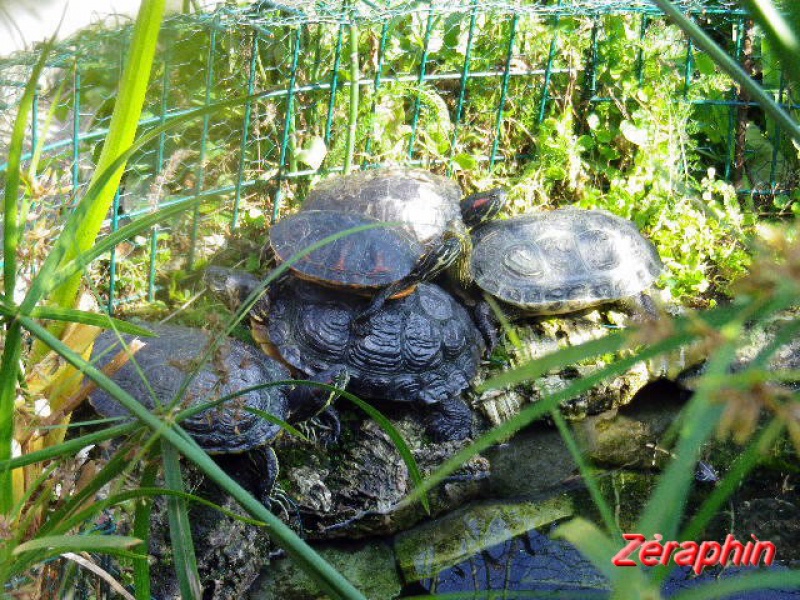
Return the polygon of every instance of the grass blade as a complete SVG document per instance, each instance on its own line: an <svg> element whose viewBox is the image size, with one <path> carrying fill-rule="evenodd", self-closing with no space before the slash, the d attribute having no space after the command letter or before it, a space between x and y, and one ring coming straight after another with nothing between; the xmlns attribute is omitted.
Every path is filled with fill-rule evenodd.
<svg viewBox="0 0 800 600"><path fill-rule="evenodd" d="M757 572L720 579L714 579L706 583L699 584L688 590L683 591L672 596L671 600L704 600L723 599L735 594L739 595L744 592L771 589L778 589L796 591L800 586L800 571L794 570L774 570L767 572Z"/></svg>
<svg viewBox="0 0 800 600"><path fill-rule="evenodd" d="M13 128L8 151L8 167L5 184L4 205L4 237L3 241L4 263L4 290L6 298L13 299L16 283L17 253L20 229L19 216L19 197L21 174L21 160L28 119L31 112L39 78L44 67L52 45L51 41L44 45L40 52L40 56L28 80L19 105Z"/></svg>
<svg viewBox="0 0 800 600"><path fill-rule="evenodd" d="M628 338L626 334L617 332L579 345L566 347L491 378L476 388L479 393L488 390L508 386L535 379L555 367L560 367L603 354L612 353L622 348Z"/></svg>
<svg viewBox="0 0 800 600"><path fill-rule="evenodd" d="M782 2L780 8L771 0L742 0L742 4L746 7L767 37L781 59L781 65L790 75L795 82L800 82L800 66L796 57L800 54L800 8L796 1Z"/></svg>
<svg viewBox="0 0 800 600"><path fill-rule="evenodd" d="M128 423L112 427L63 442L57 445L48 447L0 462L0 470L14 469L65 456L73 456L82 449L94 444L98 444L111 439L131 434L138 427L138 423Z"/></svg>
<svg viewBox="0 0 800 600"><path fill-rule="evenodd" d="M371 405L354 395L349 393L342 393L342 395L369 415L384 431L390 438L401 456L407 467L414 486L414 490L419 490L419 500L427 514L430 514L430 507L426 491L422 489L424 481L418 466L410 449L400 433L384 415Z"/></svg>
<svg viewBox="0 0 800 600"><path fill-rule="evenodd" d="M141 540L130 536L68 535L61 536L44 536L21 544L13 550L12 555L17 556L29 552L46 549L55 554L66 551L103 551L127 549L139 544Z"/></svg>
<svg viewBox="0 0 800 600"><path fill-rule="evenodd" d="M111 250L120 243L135 236L156 224L178 215L184 211L197 205L203 200L199 197L191 197L138 218L132 222L104 237L99 240L88 250L80 254L74 259L59 267L55 272L49 271L45 272L43 267L38 276L34 281L22 307L33 305L56 287L81 271L93 261Z"/></svg>
<svg viewBox="0 0 800 600"><path fill-rule="evenodd" d="M96 552L113 555L125 558L142 558L128 550L140 544L141 540L129 536L103 535L65 535L61 536L45 536L34 539L17 546L12 553L14 560L10 566L8 575L13 575L25 572L34 564L43 562L50 558L58 556L66 552Z"/></svg>
<svg viewBox="0 0 800 600"><path fill-rule="evenodd" d="M38 306L33 309L29 316L35 318L46 320L55 320L94 326L106 329L113 328L121 332L144 337L153 337L154 333L144 327L138 326L130 322L117 319L105 314L92 313L76 309L63 308L54 306Z"/></svg>
<svg viewBox="0 0 800 600"><path fill-rule="evenodd" d="M578 468L592 499L601 515L608 533L621 539L621 533L610 506L601 493L598 484L565 419L558 409L557 409L550 411L551 417L556 425L562 438Z"/></svg>
<svg viewBox="0 0 800 600"><path fill-rule="evenodd" d="M134 140L146 94L151 69L165 7L165 0L142 0L136 20L124 70L121 79L108 134L99 157L95 174L103 173L131 144ZM123 173L124 163L112 171L107 181L94 196L85 196L79 204L86 205L84 217L74 232L75 236L60 263L68 262L92 246L109 209ZM74 304L81 278L76 274L54 290L51 300L56 306L70 307ZM53 330L60 331L61 327Z"/></svg>
<svg viewBox="0 0 800 600"><path fill-rule="evenodd" d="M308 438L297 429L285 421L267 412L250 406L244 406L243 409L283 429L288 433L295 437L304 441L309 442ZM248 393L248 390L243 390L236 395Z"/></svg>
<svg viewBox="0 0 800 600"><path fill-rule="evenodd" d="M14 321L7 327L2 358L0 362L0 464L6 463L12 456L17 378L22 348L22 332L20 322ZM12 508L16 496L21 495L21 491L12 479L12 468L4 468L0 473L0 514L6 515Z"/></svg>
<svg viewBox="0 0 800 600"><path fill-rule="evenodd" d="M60 526L64 529L56 532L61 533L79 525L89 519L94 514L105 509L133 499L147 499L159 496L173 497L186 501L204 505L217 511L235 520L255 526L266 526L263 522L243 516L205 499L189 493L165 488L147 486L124 491L99 501L80 512L76 513ZM133 536L143 540L145 539L137 535Z"/></svg>
<svg viewBox="0 0 800 600"><path fill-rule="evenodd" d="M136 505L133 520L133 537L137 538L142 540L141 545L135 549L146 557L142 559L133 560L133 570L134 588L137 600L151 600L151 579L149 565L149 561L146 556L149 552L150 533L153 502L151 497L141 496ZM147 489L154 486L158 470L157 463L148 463L145 468L139 483L139 489Z"/></svg>
<svg viewBox="0 0 800 600"><path fill-rule="evenodd" d="M200 598L202 594L202 588L198 572L186 502L180 495L169 495L167 499L167 508L175 571L183 598ZM177 451L169 442L162 440L161 447L166 487L173 491L183 493L183 479Z"/></svg>
<svg viewBox="0 0 800 600"><path fill-rule="evenodd" d="M735 461L725 476L705 501L681 534L679 539L684 540L696 539L728 499L732 496L747 474L758 465L766 450L778 439L784 428L783 424L775 418Z"/></svg>

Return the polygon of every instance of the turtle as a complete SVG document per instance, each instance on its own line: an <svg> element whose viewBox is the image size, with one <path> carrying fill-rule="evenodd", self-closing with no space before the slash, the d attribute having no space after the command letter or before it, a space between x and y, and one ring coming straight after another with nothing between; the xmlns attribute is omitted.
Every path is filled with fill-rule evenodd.
<svg viewBox="0 0 800 600"><path fill-rule="evenodd" d="M653 244L644 238L633 223L605 211L569 208L524 215L485 224L473 233L473 250L471 258L471 277L482 290L531 314L563 314L606 303L636 296L648 288L661 273L663 265Z"/></svg>
<svg viewBox="0 0 800 600"><path fill-rule="evenodd" d="M387 303L367 319L363 328L353 326L369 303L369 299L355 296L343 290L321 287L293 277L287 277L254 305L250 313L253 336L267 353L280 358L298 371L310 376L333 369L345 369L350 376L348 390L362 397L426 407L428 432L434 440L459 440L471 435L472 412L459 397L476 374L485 348L484 338L467 311L454 297L439 286L431 283L420 283L412 293ZM204 275L211 290L221 294L234 306L260 283L255 276L243 272L211 266Z"/></svg>
<svg viewBox="0 0 800 600"><path fill-rule="evenodd" d="M295 276L321 285L371 297L372 301L364 306L363 312L358 319L360 326L381 309L386 300L410 294L420 281L431 279L453 264L461 252L461 241L451 230L444 232L437 243L427 250L404 231L381 226L381 221L364 215L335 210L310 210L299 212L281 219L270 229L270 245L278 262L284 262L299 254L289 267ZM300 254L329 237L352 229L367 226L374 228L353 232L304 254Z"/></svg>
<svg viewBox="0 0 800 600"><path fill-rule="evenodd" d="M336 210L370 216L385 222L397 223L429 252L435 253L442 241L453 237L453 252L459 255L452 260L452 273L459 282L468 283L468 257L471 251L471 239L467 231L494 218L507 203L507 192L501 188L477 192L463 199L461 188L456 182L425 170L400 167L390 167L381 169L364 171L323 180L312 189L302 205L302 210Z"/></svg>
<svg viewBox="0 0 800 600"><path fill-rule="evenodd" d="M463 200L460 186L450 179L424 170L399 167L389 167L384 169L364 171L328 179L316 185L309 193L302 206L302 210L338 210L371 216L385 222L401 222L405 230L415 239L428 248L448 229L452 229L467 241L466 228L475 226L494 217L505 204L506 191L499 189L476 193Z"/></svg>
<svg viewBox="0 0 800 600"><path fill-rule="evenodd" d="M331 393L318 387L305 385L290 389L286 387L268 387L250 391L184 419L180 424L188 434L226 470L267 505L277 473L277 459L270 444L282 429L279 425L248 410L253 409L267 413L281 420L299 421L313 416L328 407ZM148 323L147 327L158 336L147 340L145 345L111 377L116 383L150 410L168 408L182 389L186 376L196 368L213 339L205 330L174 325ZM228 338L216 349L212 358L201 365L185 391L182 407L206 403L263 383L291 379L290 372L284 365L252 346L238 340ZM114 331L106 330L97 337L91 359L98 368L106 367L123 347ZM104 390L91 392L89 402L101 417L130 417L129 411ZM346 383L346 372L340 368L318 372L314 381L342 386ZM135 336L122 335L126 348Z"/></svg>

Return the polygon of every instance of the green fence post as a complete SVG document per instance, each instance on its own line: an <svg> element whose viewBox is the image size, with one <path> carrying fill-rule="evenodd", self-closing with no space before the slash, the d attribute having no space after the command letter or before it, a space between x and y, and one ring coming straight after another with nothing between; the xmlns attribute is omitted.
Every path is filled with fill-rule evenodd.
<svg viewBox="0 0 800 600"><path fill-rule="evenodd" d="M427 63L429 54L429 47L433 29L434 19L434 0L429 0L428 16L426 24L425 34L423 44L423 52L420 63L419 75L417 79L417 83L420 89L425 81ZM411 133L409 143L408 155L411 160L414 156L414 149L421 108L421 101L418 94L415 98L412 120Z"/></svg>
<svg viewBox="0 0 800 600"><path fill-rule="evenodd" d="M218 21L215 19L210 31L209 49L207 58L205 86L204 107L210 106L212 89L214 82L214 68L216 56L216 40ZM199 160L196 172L194 193L197 198L203 191L205 180L205 162L210 121L210 115L204 115ZM191 270L194 266L199 228L199 204L193 210L190 240L190 249L188 259L188 269Z"/></svg>
<svg viewBox="0 0 800 600"><path fill-rule="evenodd" d="M239 222L239 213L242 189L249 136L252 107L252 103L248 100L245 105L240 148L240 156L237 173L231 229L237 229ZM247 95L252 96L255 90L255 79L257 63L259 34L257 30L254 30L252 35L251 52L251 58L249 67Z"/></svg>
<svg viewBox="0 0 800 600"><path fill-rule="evenodd" d="M467 43L462 69L458 101L451 140L450 153L447 171L448 175L452 173L452 160L456 153L459 130L463 113L464 102L468 83L474 34L477 16L478 0L473 0L471 12Z"/></svg>
<svg viewBox="0 0 800 600"><path fill-rule="evenodd" d="M558 27L560 20L560 13L556 13L553 19L554 34L550 46L545 72L538 121L539 125L543 122L545 117L547 104L549 99L549 87L551 80L553 65L558 45ZM593 57L596 57L596 29L593 29ZM596 88L596 68L592 68L593 78L593 83ZM559 1L559 8L561 5L561 1Z"/></svg>
<svg viewBox="0 0 800 600"><path fill-rule="evenodd" d="M498 149L502 134L502 128L505 104L510 78L511 65L513 57L515 43L519 20L519 14L514 12L511 22L508 45L505 64L501 87L501 94L498 106L497 115L495 126L495 134L490 155L490 159L489 166L490 170L494 167Z"/></svg>
<svg viewBox="0 0 800 600"><path fill-rule="evenodd" d="M301 46L302 32L301 27L298 26L296 30L289 86L287 95L286 106L286 113L281 146L277 178L276 178L278 186L274 198L272 216L271 218L273 223L278 219L283 195L281 185L285 175L286 162L290 137L292 133L292 125L294 118L294 101L297 73Z"/></svg>

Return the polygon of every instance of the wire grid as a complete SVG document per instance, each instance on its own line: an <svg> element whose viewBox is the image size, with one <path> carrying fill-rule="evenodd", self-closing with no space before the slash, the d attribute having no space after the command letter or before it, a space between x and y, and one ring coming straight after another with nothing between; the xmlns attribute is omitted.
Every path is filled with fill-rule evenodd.
<svg viewBox="0 0 800 600"><path fill-rule="evenodd" d="M151 209L198 195L211 201L185 218L157 228L115 251L101 264L96 280L105 294L109 312L121 302L156 297L159 269L195 268L246 220L265 214L267 223L303 197L313 176L340 171L352 157L356 169L400 163L422 166L458 176L462 166L513 174L537 153L534 135L519 124L540 125L556 103L573 102L579 111L613 110L631 103L636 90L620 91L617 81L633 74L640 87L647 81L669 80L674 101L692 106L694 122L702 122L707 149L730 179L747 142L736 124L750 104L647 0L589 0L518 3L470 0L416 2L390 6L361 0L288 6L262 2L245 9L223 7L206 14L178 15L165 21L141 124L143 129L164 124L192 110L240 95L256 98L165 132L131 160L107 224L113 230ZM109 124L117 83L131 35L131 27L115 30L89 29L59 48L40 83L30 135L30 149L43 145L38 191L32 214L33 245L45 253L48 239L86 186ZM695 1L681 3L741 61L748 17L731 2ZM36 55L19 54L0 61L0 145L8 140L12 112ZM777 194L785 183L780 147L787 142L775 125L764 125L771 150L759 189L741 190L742 194ZM761 77L786 107L798 108L779 70L763 63ZM321 167L308 155L323 142L327 153ZM351 155L347 137L354 134L355 152ZM123 253L140 257L139 261L123 261Z"/></svg>

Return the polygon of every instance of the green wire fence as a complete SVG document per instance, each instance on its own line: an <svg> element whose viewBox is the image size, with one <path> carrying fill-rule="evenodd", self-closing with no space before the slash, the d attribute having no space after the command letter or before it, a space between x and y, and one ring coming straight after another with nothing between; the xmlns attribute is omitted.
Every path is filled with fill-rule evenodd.
<svg viewBox="0 0 800 600"><path fill-rule="evenodd" d="M172 15L163 25L161 51L153 71L142 129L162 125L192 110L238 96L253 97L239 107L223 109L165 133L131 160L107 224L113 231L135 216L188 197L202 197L210 200L183 220L152 229L148 239L136 239L111 254L96 276L111 312L122 301L156 298L159 269L167 265L189 269L200 265L228 233L255 218L277 219L285 207L302 200L312 178L326 173L398 163L418 165L458 177L467 169L514 176L538 153L535 130L557 107L570 103L580 119L596 110L623 116L647 99L637 92L649 81L661 81L673 101L691 107L695 136L707 161L685 167L698 170L713 166L747 198L795 194L795 162L780 128L762 117L747 117L753 104L650 3L642 0L554 0L528 3L431 0L398 4L345 0L294 6L262 1L245 8L222 7L205 14ZM92 28L60 46L40 84L30 135L30 155L41 151L29 224L30 253L43 247L87 182L110 119L118 76L131 32L130 27L112 31ZM743 12L729 1L680 3L788 109L798 109L797 100ZM22 53L0 60L0 151L9 138L11 115L37 55ZM146 255L144 270L126 271L122 253ZM748 156L762 156L757 174L744 177Z"/></svg>

